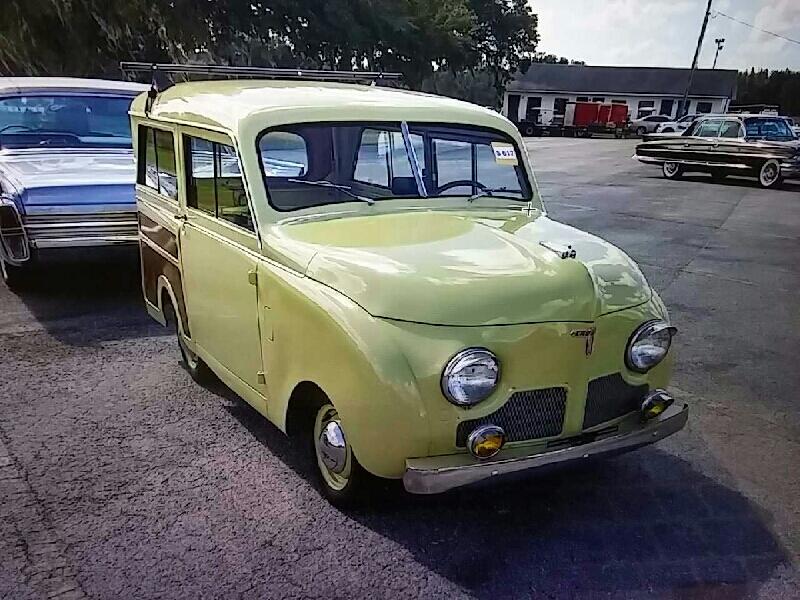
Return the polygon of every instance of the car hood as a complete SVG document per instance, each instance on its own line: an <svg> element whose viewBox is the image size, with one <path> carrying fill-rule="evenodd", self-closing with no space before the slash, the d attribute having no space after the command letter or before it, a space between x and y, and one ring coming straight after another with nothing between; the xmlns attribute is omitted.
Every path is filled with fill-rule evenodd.
<svg viewBox="0 0 800 600"><path fill-rule="evenodd" d="M27 212L46 209L52 210L67 206L103 204L108 205L125 205L128 209L135 204L133 185L135 181L135 166L131 149L51 149L8 150L0 153L0 174L11 187L11 191Z"/></svg>
<svg viewBox="0 0 800 600"><path fill-rule="evenodd" d="M276 226L270 246L279 250L278 260L305 270L305 275L346 295L374 316L421 323L460 326L495 325L560 321L592 321L599 315L647 302L652 292L636 264L619 249L596 237L537 214L468 210L464 211L425 211L351 217ZM562 258L557 251L568 246L575 250L576 258Z"/></svg>

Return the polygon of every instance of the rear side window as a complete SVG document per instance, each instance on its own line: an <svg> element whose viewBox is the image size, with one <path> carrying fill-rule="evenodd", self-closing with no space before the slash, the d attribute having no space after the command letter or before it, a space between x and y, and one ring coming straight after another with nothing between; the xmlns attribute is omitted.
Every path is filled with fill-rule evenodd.
<svg viewBox="0 0 800 600"><path fill-rule="evenodd" d="M695 132L694 135L700 137L716 137L720 129L721 124L721 120L708 120L700 123Z"/></svg>
<svg viewBox="0 0 800 600"><path fill-rule="evenodd" d="M164 196L173 200L177 200L177 181L175 155L174 138L171 132L156 129L144 126L138 126L138 165L137 182L154 190Z"/></svg>
<svg viewBox="0 0 800 600"><path fill-rule="evenodd" d="M244 187L238 159L235 149L231 146L194 137L185 136L187 183L187 204L191 207L252 232L256 231Z"/></svg>
<svg viewBox="0 0 800 600"><path fill-rule="evenodd" d="M741 127L738 121L731 120L731 121L724 121L720 130L719 137L726 138L737 138L741 136Z"/></svg>

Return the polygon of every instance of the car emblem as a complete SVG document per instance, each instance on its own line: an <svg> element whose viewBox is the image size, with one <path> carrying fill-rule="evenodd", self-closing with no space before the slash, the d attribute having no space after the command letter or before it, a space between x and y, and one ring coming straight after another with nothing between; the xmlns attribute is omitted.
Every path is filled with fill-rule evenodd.
<svg viewBox="0 0 800 600"><path fill-rule="evenodd" d="M570 335L574 337L585 338L585 355L590 356L593 351L594 338L596 330L595 326L587 329L578 329L571 331Z"/></svg>

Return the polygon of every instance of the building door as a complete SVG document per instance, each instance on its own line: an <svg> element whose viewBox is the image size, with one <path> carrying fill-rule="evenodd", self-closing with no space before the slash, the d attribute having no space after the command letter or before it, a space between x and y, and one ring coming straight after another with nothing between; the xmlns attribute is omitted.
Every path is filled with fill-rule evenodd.
<svg viewBox="0 0 800 600"><path fill-rule="evenodd" d="M542 101L542 97L537 97L529 96L526 101L525 117L525 121L537 124L540 122L540 114Z"/></svg>
<svg viewBox="0 0 800 600"><path fill-rule="evenodd" d="M663 115L672 116L672 113L674 101L671 99L665 99L661 101L660 113L659 114Z"/></svg>
<svg viewBox="0 0 800 600"><path fill-rule="evenodd" d="M520 95L516 94L509 94L508 97L507 117L514 123L518 122L519 118L518 111L519 113Z"/></svg>

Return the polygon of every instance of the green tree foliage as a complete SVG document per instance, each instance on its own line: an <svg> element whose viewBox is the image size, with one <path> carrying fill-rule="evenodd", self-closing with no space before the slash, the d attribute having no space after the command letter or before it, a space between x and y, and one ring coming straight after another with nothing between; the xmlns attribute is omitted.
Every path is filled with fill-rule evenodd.
<svg viewBox="0 0 800 600"><path fill-rule="evenodd" d="M779 105L782 114L790 116L800 116L800 72L786 70L770 71L765 69L759 70L752 69L748 71L740 72L738 77L737 104L770 104Z"/></svg>
<svg viewBox="0 0 800 600"><path fill-rule="evenodd" d="M105 0L6 0L0 15L0 74L102 76L116 74L119 60L214 62L224 64L352 69L398 70L404 73L407 85L417 89L436 72L484 70L492 77L492 84L498 91L521 62L534 57L537 40L536 18L525 0L263 0L126 0L118 3Z"/></svg>

